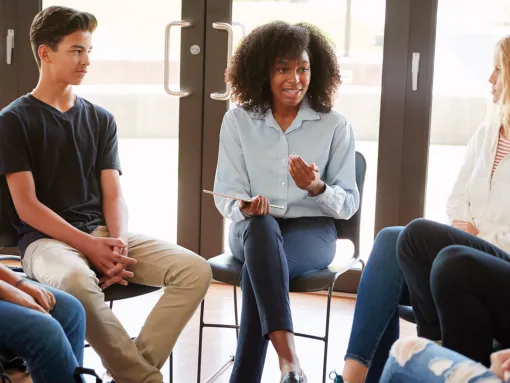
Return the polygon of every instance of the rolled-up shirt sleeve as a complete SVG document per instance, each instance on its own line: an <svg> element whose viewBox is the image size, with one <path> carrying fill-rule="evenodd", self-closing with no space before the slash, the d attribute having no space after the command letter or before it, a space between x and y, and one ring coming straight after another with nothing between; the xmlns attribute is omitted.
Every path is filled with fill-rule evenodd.
<svg viewBox="0 0 510 383"><path fill-rule="evenodd" d="M246 199L251 199L250 194L250 184L238 131L237 123L232 113L227 113L223 120L220 133L220 139L218 160L214 186L214 191L220 193ZM216 207L223 217L232 221L237 222L246 218L241 211L238 201L218 196L214 196Z"/></svg>
<svg viewBox="0 0 510 383"><path fill-rule="evenodd" d="M308 198L314 199L318 203L320 208L323 213L336 219L348 219L354 215L358 209L360 200L359 193L356 182L355 163L355 145L354 134L351 126L346 120L342 120L336 130L332 144L332 148L327 167L322 177L326 185L324 192L317 196Z"/></svg>

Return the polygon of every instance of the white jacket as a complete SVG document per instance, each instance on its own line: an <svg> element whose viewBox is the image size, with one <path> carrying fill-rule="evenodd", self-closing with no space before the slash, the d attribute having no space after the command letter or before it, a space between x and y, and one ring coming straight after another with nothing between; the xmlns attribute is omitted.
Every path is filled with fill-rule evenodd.
<svg viewBox="0 0 510 383"><path fill-rule="evenodd" d="M473 223L479 231L479 237L495 245L510 254L510 154L505 157L497 167L491 180L491 175L498 144L500 125L500 118L492 117L480 126L468 143L466 157L458 178L448 200L446 209L450 222L456 219Z"/></svg>

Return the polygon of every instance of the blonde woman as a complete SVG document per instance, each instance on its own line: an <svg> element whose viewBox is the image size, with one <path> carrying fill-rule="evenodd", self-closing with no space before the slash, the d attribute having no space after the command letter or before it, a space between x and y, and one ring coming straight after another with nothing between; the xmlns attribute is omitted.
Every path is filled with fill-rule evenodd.
<svg viewBox="0 0 510 383"><path fill-rule="evenodd" d="M398 246L399 263L407 283L418 326L418 335L433 340L442 340L444 346L460 353L478 362L488 365L494 338L504 347L510 347L510 232L510 37L505 37L497 45L494 60L494 69L489 80L492 85L493 100L498 106L499 114L482 125L468 144L468 153L448 203L447 210L452 226L420 220L410 224L401 235Z"/></svg>
<svg viewBox="0 0 510 383"><path fill-rule="evenodd" d="M492 85L492 99L500 112L485 121L469 142L466 158L447 205L447 212L452 225L446 225L422 219L413 221L406 227L391 227L383 229L377 237L359 286L355 312L342 378L349 383L378 382L392 345L399 337L398 304L412 303L418 324L418 335L433 340L442 340L443 345L488 366L493 338L497 339L503 346L510 347L510 258L510 133L510 38L506 37L498 43L494 61L494 69L489 80Z"/></svg>

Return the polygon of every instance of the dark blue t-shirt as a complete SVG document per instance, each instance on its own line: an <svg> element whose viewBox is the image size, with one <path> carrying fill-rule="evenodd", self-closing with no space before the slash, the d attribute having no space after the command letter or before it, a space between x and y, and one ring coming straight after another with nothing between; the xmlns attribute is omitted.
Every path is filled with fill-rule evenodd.
<svg viewBox="0 0 510 383"><path fill-rule="evenodd" d="M115 169L121 171L118 153L118 144L115 121L112 115L104 109L77 96L74 107L63 113L29 94L21 97L0 111L0 175L25 171L32 171L38 200L79 230L90 233L98 226L106 224L102 209L101 176L102 169ZM18 246L22 257L29 244L36 240L47 236L20 220L12 210L9 215L12 224L21 237Z"/></svg>

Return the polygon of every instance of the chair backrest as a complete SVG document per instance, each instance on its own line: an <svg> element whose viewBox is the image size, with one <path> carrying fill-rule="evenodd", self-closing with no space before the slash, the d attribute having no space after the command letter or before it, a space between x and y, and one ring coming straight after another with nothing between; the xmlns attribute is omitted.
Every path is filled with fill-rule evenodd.
<svg viewBox="0 0 510 383"><path fill-rule="evenodd" d="M5 177L3 174L0 178L0 248L13 248L17 247L19 236L12 224L11 218L16 214Z"/></svg>
<svg viewBox="0 0 510 383"><path fill-rule="evenodd" d="M348 220L337 220L335 221L339 239L348 239L354 244L354 258L358 257L360 253L360 242L361 220L362 201L366 170L366 161L364 157L360 152L355 152L355 165L356 181L360 197L360 202L358 211Z"/></svg>

